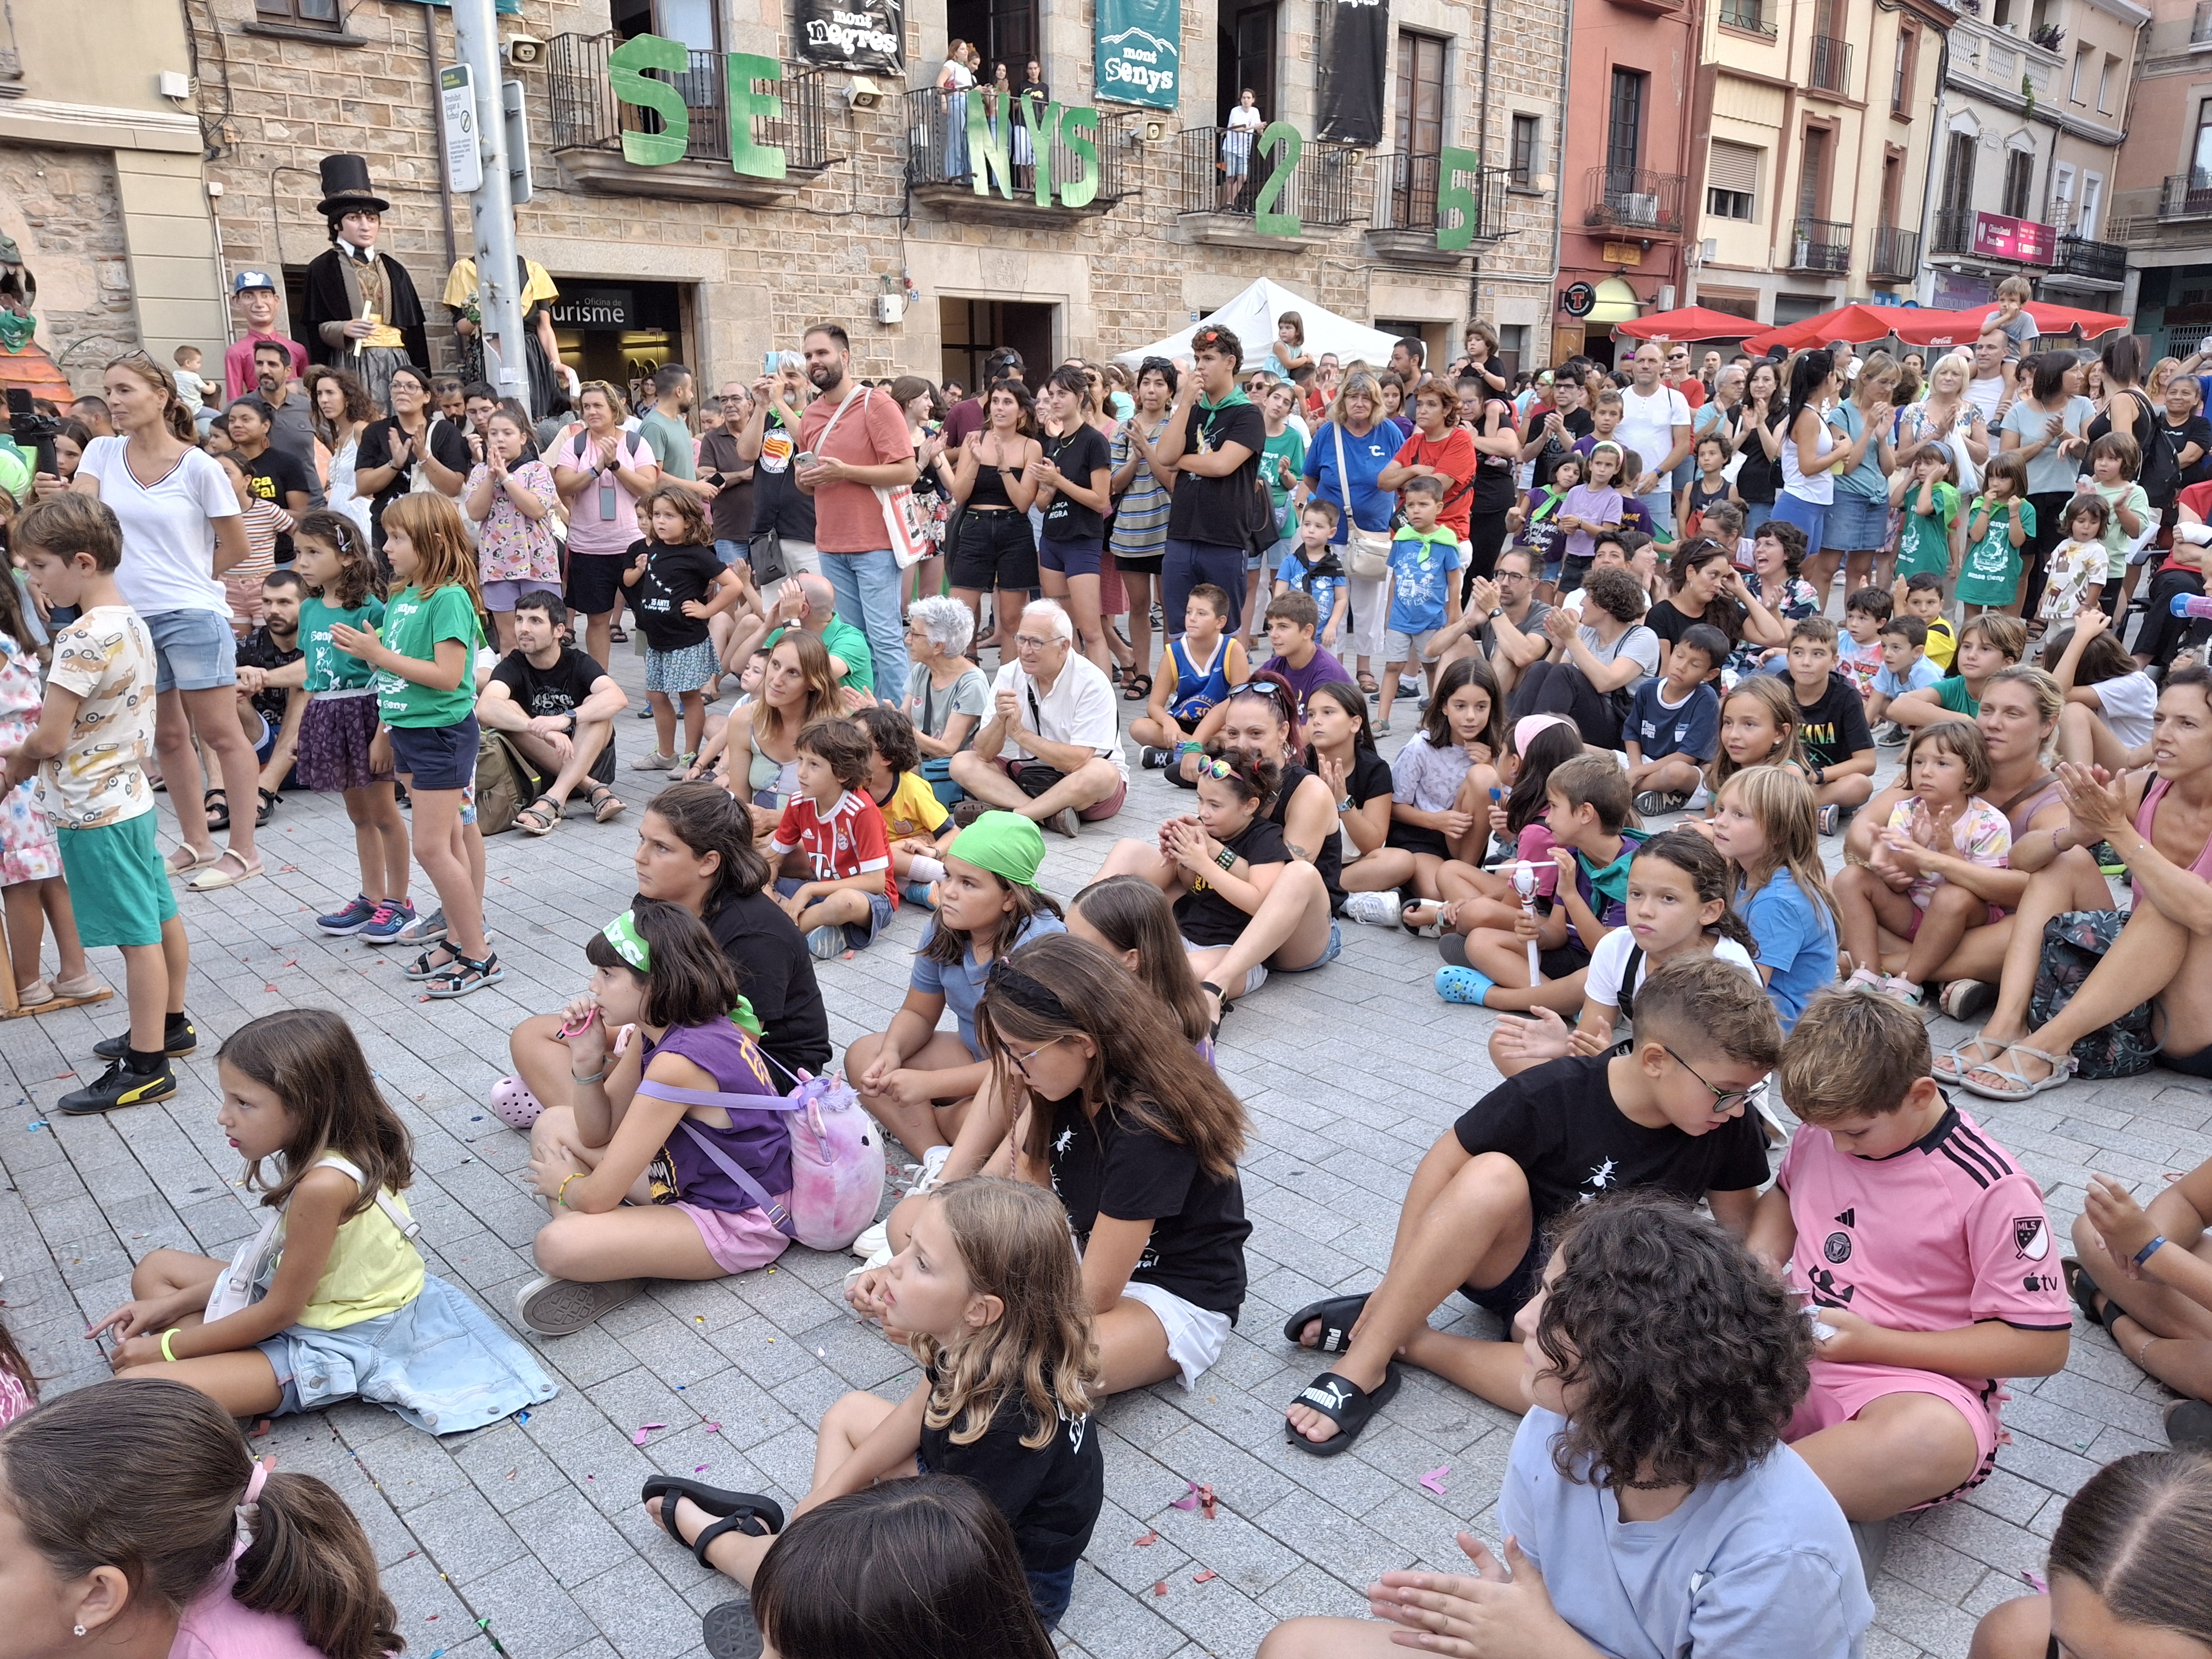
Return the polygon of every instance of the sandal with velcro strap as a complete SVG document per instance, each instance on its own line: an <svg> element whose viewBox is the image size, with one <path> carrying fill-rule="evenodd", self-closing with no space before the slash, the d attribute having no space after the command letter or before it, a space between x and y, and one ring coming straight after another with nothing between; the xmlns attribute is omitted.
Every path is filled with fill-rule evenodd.
<svg viewBox="0 0 2212 1659"><path fill-rule="evenodd" d="M706 1553L712 1541L733 1530L754 1537L768 1537L781 1533L786 1519L781 1506L768 1497L719 1488L683 1476L657 1475L644 1482L640 1502L660 1498L659 1523L669 1534L690 1549L702 1566L711 1568ZM678 1500L687 1500L715 1519L687 1541L679 1531L676 1517Z"/></svg>

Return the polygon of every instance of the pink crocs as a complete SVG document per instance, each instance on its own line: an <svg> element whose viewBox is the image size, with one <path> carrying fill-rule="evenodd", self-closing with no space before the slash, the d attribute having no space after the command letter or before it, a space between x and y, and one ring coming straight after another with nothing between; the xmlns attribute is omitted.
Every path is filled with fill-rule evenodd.
<svg viewBox="0 0 2212 1659"><path fill-rule="evenodd" d="M516 1130L528 1132L544 1109L519 1077L510 1075L501 1079L493 1085L488 1097L489 1109L504 1122Z"/></svg>

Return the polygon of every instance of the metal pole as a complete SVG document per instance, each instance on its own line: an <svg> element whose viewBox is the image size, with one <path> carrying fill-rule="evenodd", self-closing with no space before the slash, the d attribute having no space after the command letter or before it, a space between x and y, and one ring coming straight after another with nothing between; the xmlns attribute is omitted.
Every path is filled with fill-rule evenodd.
<svg viewBox="0 0 2212 1659"><path fill-rule="evenodd" d="M529 382L523 327L501 83L501 67L493 0L453 0L451 9L455 30L457 60L471 71L483 177L471 200L478 287L478 307L487 353L487 370L495 373L499 391L530 407Z"/></svg>

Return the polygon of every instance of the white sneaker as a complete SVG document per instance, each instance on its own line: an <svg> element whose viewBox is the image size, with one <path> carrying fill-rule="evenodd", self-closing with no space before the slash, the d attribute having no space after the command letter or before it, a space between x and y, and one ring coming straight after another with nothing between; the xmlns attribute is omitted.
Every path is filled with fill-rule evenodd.
<svg viewBox="0 0 2212 1659"><path fill-rule="evenodd" d="M1395 894L1382 892L1354 892L1346 895L1344 914L1357 922L1375 927L1395 927L1400 926L1400 912Z"/></svg>
<svg viewBox="0 0 2212 1659"><path fill-rule="evenodd" d="M950 1145L940 1145L927 1149L921 1156L922 1175L910 1191L914 1195L925 1193L934 1188L941 1179L943 1171L953 1149Z"/></svg>
<svg viewBox="0 0 2212 1659"><path fill-rule="evenodd" d="M848 1271L846 1279L848 1284L861 1274L885 1267L894 1259L896 1253L885 1239L871 1253L865 1255L860 1264ZM853 1251L856 1255L861 1254L860 1246L872 1232L881 1232L881 1226L879 1223L877 1227L868 1230L854 1243Z"/></svg>
<svg viewBox="0 0 2212 1659"><path fill-rule="evenodd" d="M878 1253L889 1251L887 1222L879 1221L863 1230L855 1238L849 1248L850 1253L867 1262L872 1261Z"/></svg>

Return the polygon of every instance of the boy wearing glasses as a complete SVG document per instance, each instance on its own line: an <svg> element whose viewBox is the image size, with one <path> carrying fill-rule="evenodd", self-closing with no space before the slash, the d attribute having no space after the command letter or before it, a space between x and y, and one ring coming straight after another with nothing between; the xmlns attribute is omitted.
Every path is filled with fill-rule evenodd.
<svg viewBox="0 0 2212 1659"><path fill-rule="evenodd" d="M1714 1216L1741 1234L1750 1226L1758 1188L1768 1178L1763 1131L1750 1107L1782 1051L1782 1033L1770 999L1741 966L1708 956L1674 959L1651 973L1636 994L1634 1037L1605 1054L1563 1057L1512 1077L1482 1097L1431 1148L1413 1178L1382 1284L1368 1294L1327 1297L1297 1312L1285 1327L1285 1339L1340 1358L1288 1407L1286 1439L1308 1453L1331 1456L1344 1449L1400 1386L1401 1360L1442 1376L1509 1412L1523 1412L1522 1346L1510 1337L1514 1317L1539 1286L1549 1224L1575 1206L1623 1188L1659 1188L1688 1205L1707 1199ZM1504 1340L1486 1340L1430 1328L1430 1315L1455 1291L1504 1322Z"/></svg>
<svg viewBox="0 0 2212 1659"><path fill-rule="evenodd" d="M1784 1047L1780 1074L1787 1101L1802 1122L1784 1157L1774 1188L1760 1200L1748 1241L1808 1303L1815 1341L1810 1387L1784 1437L1821 1478L1854 1526L1955 1498L1985 1480L1994 1465L2005 1377L2051 1376L2065 1365L2071 1321L2061 1265L2038 1183L1968 1115L1949 1103L1931 1075L1929 1040L1918 1013L1890 1000L1831 989L1808 1005Z"/></svg>

